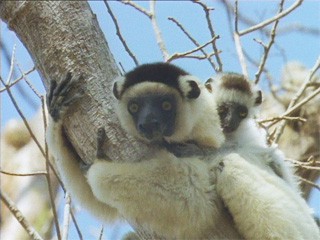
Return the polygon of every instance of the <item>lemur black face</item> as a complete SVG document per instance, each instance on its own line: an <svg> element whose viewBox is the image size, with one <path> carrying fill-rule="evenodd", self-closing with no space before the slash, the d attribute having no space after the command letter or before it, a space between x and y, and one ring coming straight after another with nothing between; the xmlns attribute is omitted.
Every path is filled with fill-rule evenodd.
<svg viewBox="0 0 320 240"><path fill-rule="evenodd" d="M151 94L137 97L130 99L128 103L127 108L132 117L136 127L137 131L149 141L154 142L162 141L163 137L170 136L174 133L177 108L177 103L176 99L174 95Z"/></svg>
<svg viewBox="0 0 320 240"><path fill-rule="evenodd" d="M242 120L246 118L248 114L248 108L245 106L235 102L226 102L218 106L218 111L221 123L221 127L223 128L223 132L226 133L230 133L236 130L239 126Z"/></svg>

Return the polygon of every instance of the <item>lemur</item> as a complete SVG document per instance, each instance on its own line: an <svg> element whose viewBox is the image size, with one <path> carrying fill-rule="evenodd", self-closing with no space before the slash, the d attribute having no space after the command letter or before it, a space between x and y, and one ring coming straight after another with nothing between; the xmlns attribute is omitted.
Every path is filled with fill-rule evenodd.
<svg viewBox="0 0 320 240"><path fill-rule="evenodd" d="M247 79L242 75L231 73L220 74L212 81L207 82L207 88L213 92L214 100L217 104L222 127L226 138L225 143L214 156L214 167L217 160L222 160L216 172L217 180L216 185L218 194L228 208L240 233L247 239L320 239L320 233L307 204L300 194L297 181L291 169L286 164L282 152L276 147L267 146L265 132L258 127L254 119L257 107L261 102L261 92Z"/></svg>
<svg viewBox="0 0 320 240"><path fill-rule="evenodd" d="M235 149L243 155L247 160L254 159L254 163L271 172L276 174L296 190L299 191L298 182L290 166L285 161L284 155L277 146L268 146L265 130L259 127L255 119L258 113L259 107L262 102L262 93L253 83L241 74L233 73L219 73L216 77L209 79L206 83L206 87L213 92L214 100L218 107L218 112L226 141L224 145L221 149L229 151ZM262 155L258 160L252 157L256 155Z"/></svg>
<svg viewBox="0 0 320 240"><path fill-rule="evenodd" d="M216 106L212 108L214 101L207 88L192 79L188 78L186 72L169 64L157 63L139 67L128 73L114 84L114 94L118 104L126 103L122 111L132 112L126 115L119 115L120 121L123 116L128 116L132 127L122 125L129 133L136 131L136 136L152 144L159 145L159 150L152 159L146 159L133 163L116 163L106 157L97 149L98 157L87 173L87 183L78 166L79 158L66 143L62 127L64 112L78 99L69 93L76 77L68 76L52 87L48 99L48 107L51 118L48 133L48 141L59 166L59 171L71 195L77 197L86 207L110 218L120 215L131 221L135 221L145 228L156 232L158 236L165 238L222 239L248 239L255 236L269 237L271 232L281 239L287 238L296 239L310 232L309 236L315 236L305 208L291 191L274 180L277 176L272 175L250 164L238 154L230 154L222 159L213 159L214 167L197 157L179 158L168 151L166 145L191 141L201 145L202 136L194 132L190 135L178 131L179 127L175 125L173 130L164 123L168 121L175 124L179 116L162 118L158 113L170 109L169 105L179 110L175 114L185 114L180 112L186 105L202 107L193 109L191 116L197 116L201 124L201 110L209 111L208 115L202 115L205 119L213 114L215 121L209 121L205 123L214 124L213 131L205 133L213 138L212 147L217 148L223 144L223 135ZM139 72L145 73L149 69L158 66L164 73L138 75ZM247 173L256 179L254 190L246 180ZM255 224L255 220L262 220L263 226L252 229L246 225ZM98 131L98 148L104 140L103 131ZM260 185L273 191L265 196L263 191L257 191ZM132 74L136 76L131 85L126 85L126 78ZM174 98L169 98L171 105L163 102L161 97L170 95ZM253 210L247 207L255 201L262 202ZM247 201L238 198L239 204L234 200L240 196L227 197L237 192ZM248 212L235 211L236 206L245 208ZM139 99L137 106L132 106L130 100ZM169 76L154 81L151 76ZM244 196L237 187L249 191ZM238 178L240 186L231 181ZM304 223L296 227L297 219ZM242 171L241 175L232 175L237 171ZM245 217L249 217L248 222L243 222ZM140 87L148 85L142 92ZM194 93L200 90L198 98ZM191 122L195 125L200 123L196 121ZM241 164L235 169L234 164ZM301 233L301 228L308 230ZM260 210L265 216L261 218ZM180 84L172 85L172 81ZM186 129L192 132L192 127ZM180 134L175 137L175 131ZM163 148L161 142L166 142ZM201 139L197 143L197 136ZM201 106L206 103L210 106ZM93 195L99 200L93 199Z"/></svg>

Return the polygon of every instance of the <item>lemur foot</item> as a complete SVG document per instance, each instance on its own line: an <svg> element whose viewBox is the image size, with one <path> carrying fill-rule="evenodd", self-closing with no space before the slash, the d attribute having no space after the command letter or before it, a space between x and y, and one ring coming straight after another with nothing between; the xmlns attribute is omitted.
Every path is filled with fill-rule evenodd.
<svg viewBox="0 0 320 240"><path fill-rule="evenodd" d="M59 121L65 113L70 105L74 103L76 101L81 97L83 96L83 92L80 92L73 95L70 94L70 91L74 85L75 82L79 80L82 76L79 75L73 76L69 71L64 78L58 83L56 81L52 81L51 85L50 85L48 94L47 95L47 101L48 111L51 116L55 122Z"/></svg>
<svg viewBox="0 0 320 240"><path fill-rule="evenodd" d="M103 149L104 142L108 140L104 127L99 127L97 133L97 148L96 157L99 159L107 159L106 156L106 155Z"/></svg>

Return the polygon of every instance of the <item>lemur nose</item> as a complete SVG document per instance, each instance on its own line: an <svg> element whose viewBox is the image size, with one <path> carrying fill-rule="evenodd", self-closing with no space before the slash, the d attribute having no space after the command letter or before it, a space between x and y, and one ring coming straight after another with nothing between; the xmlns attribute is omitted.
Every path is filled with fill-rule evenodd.
<svg viewBox="0 0 320 240"><path fill-rule="evenodd" d="M144 133L149 134L147 135L154 133L152 132L159 131L160 129L160 125L158 121L159 120L153 119L150 120L143 123L139 124L139 130Z"/></svg>

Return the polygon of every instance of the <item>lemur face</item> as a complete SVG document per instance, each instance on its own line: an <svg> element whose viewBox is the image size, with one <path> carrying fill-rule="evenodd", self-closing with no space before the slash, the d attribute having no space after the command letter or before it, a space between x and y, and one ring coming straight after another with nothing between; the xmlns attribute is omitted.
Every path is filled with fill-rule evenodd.
<svg viewBox="0 0 320 240"><path fill-rule="evenodd" d="M248 108L245 106L235 102L224 102L224 103L218 106L218 112L220 119L222 128L224 133L231 133L235 131L239 126L242 120L246 118L248 115Z"/></svg>
<svg viewBox="0 0 320 240"><path fill-rule="evenodd" d="M177 101L175 96L171 94L148 94L146 95L134 97L128 100L127 109L130 114L135 125L136 130L149 142L160 142L164 137L168 137L172 135L175 131L175 127L177 108Z"/></svg>

